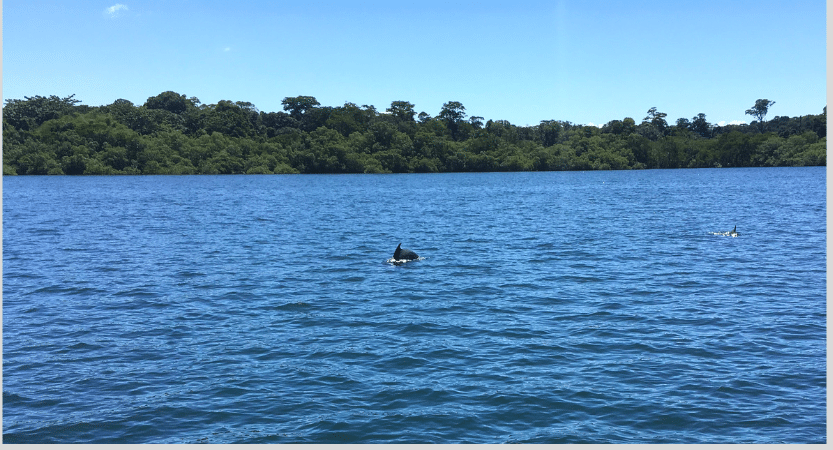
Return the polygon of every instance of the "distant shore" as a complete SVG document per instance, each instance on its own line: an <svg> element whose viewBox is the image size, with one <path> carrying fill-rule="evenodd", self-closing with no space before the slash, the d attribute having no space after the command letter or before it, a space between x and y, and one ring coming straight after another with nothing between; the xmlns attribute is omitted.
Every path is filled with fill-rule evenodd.
<svg viewBox="0 0 833 450"><path fill-rule="evenodd" d="M226 101L204 106L198 99L167 91L138 106L122 98L107 106L87 106L72 97L38 96L6 101L3 115L3 175L225 174L494 172L499 171L554 171L724 167L826 166L826 106L821 114L796 117L777 117L741 125L718 126L708 123L704 113L668 124L665 114L652 107L640 124L632 118L615 119L600 127L546 119L536 126L517 126L505 121L468 116L460 102L447 102L436 117L414 111L414 104L398 100L382 113L372 106L349 103L339 107L322 107L313 96L285 97L283 112L261 112L251 103Z"/></svg>

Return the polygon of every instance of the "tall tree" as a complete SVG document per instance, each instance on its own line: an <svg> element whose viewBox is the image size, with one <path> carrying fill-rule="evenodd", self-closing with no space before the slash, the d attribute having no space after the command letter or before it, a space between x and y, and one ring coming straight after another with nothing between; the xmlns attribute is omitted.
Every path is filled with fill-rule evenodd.
<svg viewBox="0 0 833 450"><path fill-rule="evenodd" d="M644 136L654 141L666 135L668 126L665 117L667 117L667 113L658 112L656 107L653 107L648 110L647 115L639 126L637 131Z"/></svg>
<svg viewBox="0 0 833 450"><path fill-rule="evenodd" d="M287 97L283 99L282 104L284 110L289 112L291 116L297 120L301 120L305 112L321 105L313 96L298 96L296 97Z"/></svg>
<svg viewBox="0 0 833 450"><path fill-rule="evenodd" d="M247 137L256 135L259 122L259 114L252 110L253 105L240 102L235 103L229 100L221 100L206 111L206 117L205 130L210 133L215 132L219 132L224 135L238 137Z"/></svg>
<svg viewBox="0 0 833 450"><path fill-rule="evenodd" d="M464 106L459 101L451 101L444 104L438 118L444 122L445 122L452 135L452 139L457 140L458 131L460 124L464 119L466 115Z"/></svg>
<svg viewBox="0 0 833 450"><path fill-rule="evenodd" d="M390 108L386 108L386 112L401 120L413 122L416 114L414 108L415 105L409 102L405 101L392 101Z"/></svg>
<svg viewBox="0 0 833 450"><path fill-rule="evenodd" d="M680 130L686 130L690 129L691 125L691 123L688 119L684 118L679 118L676 123L676 127Z"/></svg>
<svg viewBox="0 0 833 450"><path fill-rule="evenodd" d="M655 126L661 134L664 134L667 127L668 126L665 117L667 117L667 113L658 112L656 107L653 107L648 110L648 115L642 121L648 122Z"/></svg>
<svg viewBox="0 0 833 450"><path fill-rule="evenodd" d="M552 120L543 120L538 126L540 143L545 147L549 147L557 143L562 131L562 127L559 122Z"/></svg>
<svg viewBox="0 0 833 450"><path fill-rule="evenodd" d="M706 116L704 113L700 113L692 119L691 124L691 130L700 135L704 137L710 137L711 129L711 124L707 123Z"/></svg>
<svg viewBox="0 0 833 450"><path fill-rule="evenodd" d="M161 109L169 111L175 114L180 114L186 111L189 106L193 106L188 99L184 95L171 91L166 91L154 97L148 98L144 105L148 109Z"/></svg>
<svg viewBox="0 0 833 450"><path fill-rule="evenodd" d="M750 109L746 110L745 114L750 115L757 118L761 132L763 132L764 119L767 114L770 107L775 104L775 101L771 101L767 99L757 99L755 105Z"/></svg>
<svg viewBox="0 0 833 450"><path fill-rule="evenodd" d="M456 101L451 101L444 104L438 118L447 122L455 122L460 121L464 119L466 115L465 111L465 107L460 102Z"/></svg>

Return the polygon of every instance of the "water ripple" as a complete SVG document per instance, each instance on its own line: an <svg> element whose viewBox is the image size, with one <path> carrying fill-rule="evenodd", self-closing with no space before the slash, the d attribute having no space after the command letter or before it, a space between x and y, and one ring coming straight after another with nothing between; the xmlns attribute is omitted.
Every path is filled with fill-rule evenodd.
<svg viewBox="0 0 833 450"><path fill-rule="evenodd" d="M4 177L3 425L5 443L820 443L826 441L826 283L824 171L816 168L793 169L302 177ZM385 264L399 241L425 258L398 266ZM737 238L708 234L738 224ZM728 203L714 196L731 188L738 195Z"/></svg>

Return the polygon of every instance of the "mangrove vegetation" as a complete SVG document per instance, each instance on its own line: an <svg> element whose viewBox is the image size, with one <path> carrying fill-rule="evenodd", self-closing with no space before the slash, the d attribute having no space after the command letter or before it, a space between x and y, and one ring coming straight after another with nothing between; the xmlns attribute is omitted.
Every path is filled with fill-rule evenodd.
<svg viewBox="0 0 833 450"><path fill-rule="evenodd" d="M750 124L719 126L708 122L704 113L669 123L666 114L651 107L641 121L628 117L613 120L600 127L547 119L534 126L518 126L503 120L487 120L479 116L469 116L461 102L448 101L435 117L415 110L411 102L395 101L382 112L369 105L322 106L313 96L285 97L282 112L262 112L249 102L223 100L215 104L203 104L196 98L168 91L147 99L142 106L123 99L101 106L88 106L73 97L37 96L6 101L3 111L3 175L46 174L84 175L103 174L262 174L285 173L368 173L589 170L673 168L788 166L826 165L826 106L820 114L765 119L774 101L760 98L746 113L754 119Z"/></svg>

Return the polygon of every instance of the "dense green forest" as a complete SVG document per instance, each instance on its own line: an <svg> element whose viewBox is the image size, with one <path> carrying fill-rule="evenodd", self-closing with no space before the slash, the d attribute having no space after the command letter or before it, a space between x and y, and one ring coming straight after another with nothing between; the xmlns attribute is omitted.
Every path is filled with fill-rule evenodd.
<svg viewBox="0 0 833 450"><path fill-rule="evenodd" d="M624 169L826 165L826 106L819 115L765 118L774 101L759 99L746 113L757 119L748 125L717 126L708 122L704 113L669 124L665 114L652 107L639 123L631 117L612 120L602 127L578 125L563 121L545 120L534 126L517 126L505 121L467 115L461 102L450 101L433 117L424 112L417 114L410 101L394 101L383 113L372 106L347 103L338 107L323 106L312 96L287 97L282 101L284 112L261 112L252 103L227 101L204 105L197 99L169 91L150 98L141 107L121 98L106 106L86 106L73 97L38 96L6 101L3 111L3 175L44 174L204 174L351 173L591 170Z"/></svg>

